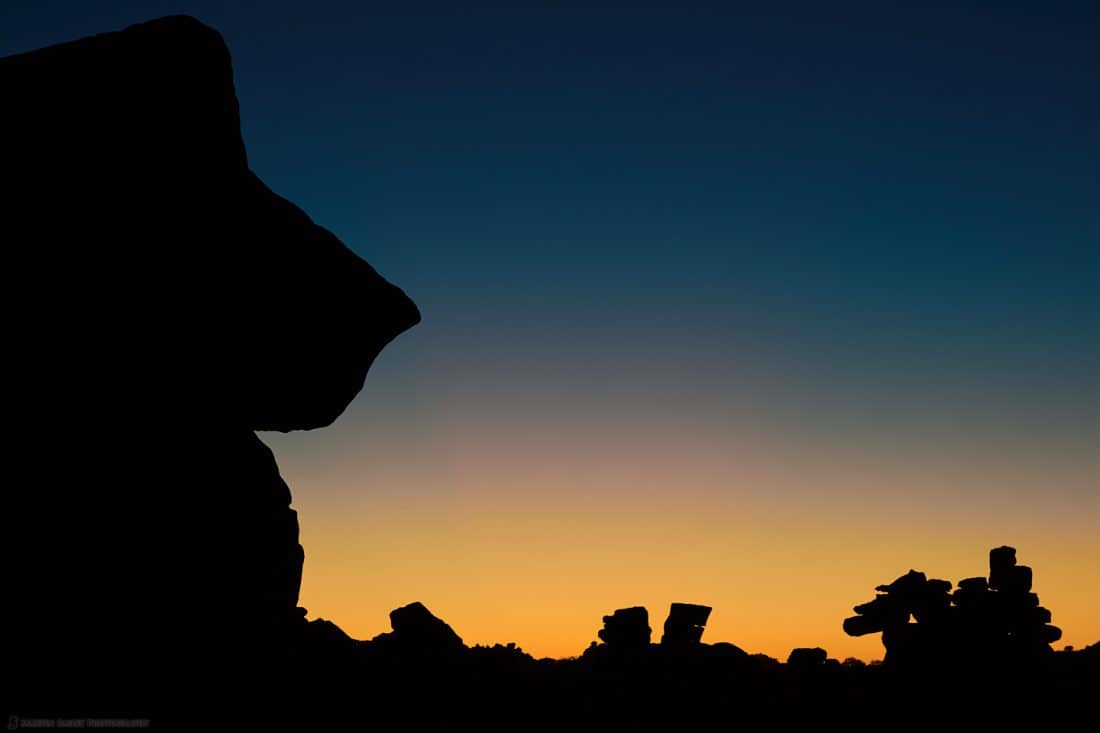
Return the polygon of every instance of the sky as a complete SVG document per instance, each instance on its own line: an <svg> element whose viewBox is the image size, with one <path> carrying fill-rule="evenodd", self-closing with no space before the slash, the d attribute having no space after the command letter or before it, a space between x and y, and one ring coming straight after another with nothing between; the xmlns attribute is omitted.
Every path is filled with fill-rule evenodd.
<svg viewBox="0 0 1100 733"><path fill-rule="evenodd" d="M1035 571L1035 589L1073 646L1100 641L1100 233L1100 7L1092 3L550 3L144 2L12 1L0 7L0 56L176 13L192 14L221 31L230 48L250 165L274 190L298 204L418 302L424 320L381 353L357 399L333 426L309 433L265 434L291 487L306 554L301 605L363 639L387 630L389 610L419 599L471 644L513 641L537 656L573 657L595 639L603 615L625 606L647 605L656 639L671 601L714 606L704 638L783 658L795 646L823 646L835 657L881 658L879 637L848 638L840 622L880 584L913 568L953 581L986 573L988 548L1009 543Z"/></svg>

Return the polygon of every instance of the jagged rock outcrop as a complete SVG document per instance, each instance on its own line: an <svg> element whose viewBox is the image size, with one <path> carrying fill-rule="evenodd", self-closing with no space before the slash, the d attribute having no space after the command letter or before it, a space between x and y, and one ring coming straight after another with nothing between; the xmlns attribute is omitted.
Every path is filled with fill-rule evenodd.
<svg viewBox="0 0 1100 733"><path fill-rule="evenodd" d="M15 282L1 296L11 318L6 334L10 473L25 484L7 494L6 515L20 518L3 535L13 567L5 582L13 603L3 634L4 661L20 671L8 695L31 707L48 697L48 710L95 714L207 708L175 698L241 694L234 678L251 676L290 681L291 641L306 625L297 601L302 565L297 518L272 455L251 431L308 429L330 424L357 393L372 362L385 344L420 320L413 301L298 208L269 190L247 166L228 50L218 32L189 17L174 17L1 59L0 198L6 265ZM183 684L182 670L202 667L205 673Z"/></svg>
<svg viewBox="0 0 1100 733"><path fill-rule="evenodd" d="M458 654L466 649L462 639L447 623L436 617L420 602L415 602L391 611L390 618L392 631L378 635L369 642L374 651L390 654L398 654L415 657L439 657Z"/></svg>

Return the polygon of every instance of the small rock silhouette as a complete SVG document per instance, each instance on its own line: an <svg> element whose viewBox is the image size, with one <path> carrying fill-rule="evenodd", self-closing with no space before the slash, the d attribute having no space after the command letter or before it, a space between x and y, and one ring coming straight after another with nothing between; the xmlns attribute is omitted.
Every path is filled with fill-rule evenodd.
<svg viewBox="0 0 1100 733"><path fill-rule="evenodd" d="M685 603L672 603L669 614L665 622L661 644L669 646L688 646L700 643L704 629L712 609L708 606Z"/></svg>

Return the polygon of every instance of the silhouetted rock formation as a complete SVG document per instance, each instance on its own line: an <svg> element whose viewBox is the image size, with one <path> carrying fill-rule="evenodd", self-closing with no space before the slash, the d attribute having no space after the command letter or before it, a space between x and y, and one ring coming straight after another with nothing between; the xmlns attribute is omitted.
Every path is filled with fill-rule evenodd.
<svg viewBox="0 0 1100 733"><path fill-rule="evenodd" d="M649 645L651 637L651 629L648 622L648 612L646 608L640 606L615 610L612 615L603 617L603 627L598 633L599 638L612 650L623 650L644 648Z"/></svg>
<svg viewBox="0 0 1100 733"><path fill-rule="evenodd" d="M1016 565L1015 548L1003 546L990 551L990 574L986 587L982 587L981 578L969 579L964 585L963 581L952 597L958 612L959 632L971 639L983 654L1008 657L1028 657L1050 654L1050 644L1061 638L1061 629L1050 624L1053 615L1049 610L1039 605L1039 597L1032 591L1032 572L1031 567Z"/></svg>
<svg viewBox="0 0 1100 733"><path fill-rule="evenodd" d="M390 654L397 653L409 655L435 657L455 654L464 649L464 643L449 625L436 617L420 602L415 602L390 612L390 618L392 631L375 637L370 643L377 649Z"/></svg>
<svg viewBox="0 0 1100 733"><path fill-rule="evenodd" d="M572 660L536 660L515 647L466 647L456 632L417 602L391 613L392 632L359 642L325 619L308 622L297 603L303 559L291 497L272 455L252 431L307 429L329 424L355 396L380 349L420 319L414 303L295 206L271 192L247 167L228 50L215 30L179 16L0 60L3 234L10 286L6 288L7 476L17 477L4 499L5 612L0 650L6 670L2 711L36 718L151 718L159 729L361 729L392 721L417 729L438 721L525 727L517 711L570 727L651 722L654 715L741 718L757 711L847 721L855 710L907 718L962 654L991 665L1011 658L1016 676L984 674L937 693L980 702L982 716L1094 702L1100 679L1099 647L1054 653L1048 645L1060 635L1031 589L1031 573L1008 547L991 552L990 579L969 578L949 597L950 584L911 571L844 623L850 633L883 632L890 665L840 665L817 649L793 651L788 664L734 646L700 642L709 607L674 603L661 645L653 645L646 608L622 609L605 618L599 644ZM891 669L909 660L931 672L898 682Z"/></svg>
<svg viewBox="0 0 1100 733"><path fill-rule="evenodd" d="M827 659L827 653L825 649L818 647L811 648L794 648L790 653L787 660L787 664L793 667L804 668L810 668L824 665Z"/></svg>
<svg viewBox="0 0 1100 733"><path fill-rule="evenodd" d="M880 593L871 601L853 608L858 615L844 620L844 631L853 636L882 632L887 664L901 666L927 666L951 659L986 665L1023 660L1051 653L1050 644L1060 638L1061 630L1049 624L1051 613L1039 605L1038 595L1031 593L1032 572L1029 567L1016 565L1015 549L1005 546L990 550L990 576L988 581L981 577L963 579L952 595L950 581L928 580L923 573L911 570L888 585L876 586Z"/></svg>
<svg viewBox="0 0 1100 733"><path fill-rule="evenodd" d="M1033 658L1030 666L1002 670L986 667L976 676L971 668L960 669L947 657L913 675L898 676L898 666L830 659L823 648L794 648L785 663L761 654L748 654L730 643L643 644L648 616L641 607L620 609L604 618L605 643L595 643L578 658L562 660L534 659L513 644L459 648L448 654L410 654L368 642L359 644L356 658L337 675L355 681L345 695L358 701L364 689L376 690L369 709L416 715L417 722L452 723L456 720L491 727L514 727L519 720L583 728L680 726L717 720L734 708L745 719L780 714L784 727L805 723L833 723L849 720L854 711L886 720L904 719L905 726L931 724L950 712L956 728L966 721L984 725L1018 722L1021 711L1049 716L1055 700L1060 711L1086 705L1092 684L1100 681L1100 656L1092 649ZM930 582L914 572L883 588L885 592L926 596ZM418 603L409 607L416 628L442 625ZM975 698L995 700L993 705L974 705ZM348 709L341 696L336 698L337 711ZM404 625L398 608L395 626Z"/></svg>
<svg viewBox="0 0 1100 733"><path fill-rule="evenodd" d="M20 518L4 532L5 556L16 561L5 585L13 599L3 638L5 663L20 672L5 696L54 715L205 709L179 700L240 695L240 676L289 685L307 627L297 602L303 557L292 499L270 452L251 431L308 429L330 424L357 393L374 358L390 340L420 320L413 301L294 205L271 192L247 167L228 50L218 33L190 17L173 17L0 60L3 234L8 270L20 283L3 291L5 310L13 315L6 336L10 385L8 470L28 483L10 494L6 515ZM184 681L184 669L207 670Z"/></svg>
<svg viewBox="0 0 1100 733"><path fill-rule="evenodd" d="M711 607L702 605L682 603L672 603L669 614L664 624L664 629L661 641L661 645L678 646L686 646L700 643L703 632L711 611Z"/></svg>

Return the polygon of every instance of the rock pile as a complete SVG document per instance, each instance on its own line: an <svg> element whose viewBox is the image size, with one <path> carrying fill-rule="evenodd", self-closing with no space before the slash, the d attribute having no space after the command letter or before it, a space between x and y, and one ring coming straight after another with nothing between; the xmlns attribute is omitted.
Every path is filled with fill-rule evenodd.
<svg viewBox="0 0 1100 733"><path fill-rule="evenodd" d="M1017 565L1014 548L1003 546L990 550L990 578L977 577L961 580L953 594L948 580L927 579L924 573L912 570L889 584L877 586L878 595L871 601L854 607L856 616L845 619L843 627L847 634L854 636L882 632L887 663L905 665L946 658L981 660L1005 660L1050 653L1050 644L1061 637L1061 630L1049 624L1051 617L1050 611L1040 606L1038 596L1031 592L1032 572L1030 567Z"/></svg>
<svg viewBox="0 0 1100 733"><path fill-rule="evenodd" d="M1049 652L1050 644L1061 638L1061 629L1050 624L1052 616L1050 611L1040 605L1038 595L1032 592L1032 568L1016 564L1015 548L1003 546L990 550L990 572L988 581L984 577L969 578L961 581L953 596L960 632L972 639L988 653L1006 653L1012 656L1032 656Z"/></svg>
<svg viewBox="0 0 1100 733"><path fill-rule="evenodd" d="M650 645L652 632L649 622L648 612L645 607L638 606L615 610L611 615L603 617L603 628L598 632L598 636L608 648L617 650L646 648ZM704 605L685 603L671 603L669 614L664 624L661 645L667 647L688 647L700 644L703 632L712 608Z"/></svg>

